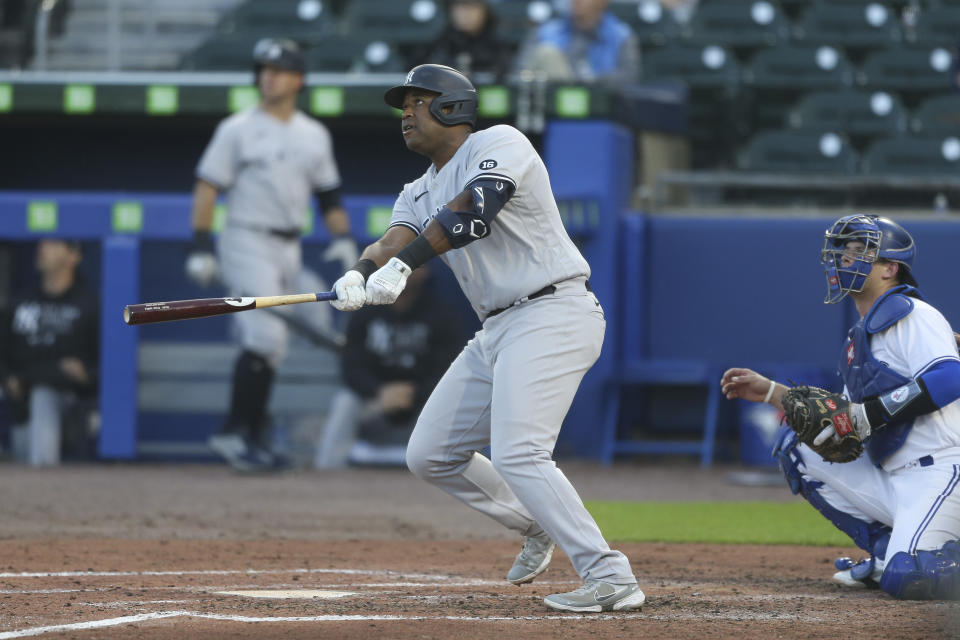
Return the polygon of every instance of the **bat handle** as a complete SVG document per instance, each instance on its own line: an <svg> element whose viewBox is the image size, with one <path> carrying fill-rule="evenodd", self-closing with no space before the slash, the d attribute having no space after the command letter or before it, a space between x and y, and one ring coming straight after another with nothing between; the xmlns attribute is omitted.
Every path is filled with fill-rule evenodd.
<svg viewBox="0 0 960 640"><path fill-rule="evenodd" d="M333 290L328 292L321 292L315 293L317 301L329 301L338 299L337 295Z"/></svg>

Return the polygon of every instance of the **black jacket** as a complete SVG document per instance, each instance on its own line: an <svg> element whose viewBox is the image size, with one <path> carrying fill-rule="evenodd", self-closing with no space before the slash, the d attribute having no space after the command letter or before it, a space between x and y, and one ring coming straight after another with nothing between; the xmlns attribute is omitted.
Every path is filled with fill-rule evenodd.
<svg viewBox="0 0 960 640"><path fill-rule="evenodd" d="M91 294L81 277L61 296L49 296L39 289L15 299L11 307L3 313L0 329L0 375L4 380L11 375L18 377L27 388L39 384L47 385L63 391L72 391L82 394L94 394L97 388L99 355L99 311L97 299ZM89 377L88 384L81 384L64 374L60 367L60 360L72 356L83 362Z"/></svg>

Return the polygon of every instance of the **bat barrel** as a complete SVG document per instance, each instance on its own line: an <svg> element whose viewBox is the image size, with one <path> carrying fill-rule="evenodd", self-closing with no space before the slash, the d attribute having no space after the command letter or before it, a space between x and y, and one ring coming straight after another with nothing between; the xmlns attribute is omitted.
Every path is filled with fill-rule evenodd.
<svg viewBox="0 0 960 640"><path fill-rule="evenodd" d="M135 325L207 317L237 312L255 308L256 304L255 298L209 298L207 299L198 299L148 303L128 305L124 308L124 322L129 325Z"/></svg>

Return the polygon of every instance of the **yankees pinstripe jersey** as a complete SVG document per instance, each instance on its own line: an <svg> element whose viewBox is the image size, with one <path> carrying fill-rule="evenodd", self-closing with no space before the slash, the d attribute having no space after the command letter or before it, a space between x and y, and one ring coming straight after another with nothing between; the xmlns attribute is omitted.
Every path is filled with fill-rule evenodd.
<svg viewBox="0 0 960 640"><path fill-rule="evenodd" d="M228 212L226 225L249 228L289 230L303 228L312 191L326 191L340 186L340 177L333 155L331 135L323 124L297 110L286 123L255 107L228 117L219 124L197 167L196 176L226 192Z"/></svg>
<svg viewBox="0 0 960 640"><path fill-rule="evenodd" d="M439 172L433 164L420 179L406 185L396 200L390 226L402 225L419 234L444 206L478 178L490 178L515 185L515 192L492 223L489 236L443 254L441 258L451 269L478 316L483 319L492 311L506 306L548 285L578 276L590 276L589 266L564 229L552 191L546 167L528 139L516 129L507 125L498 125L471 134Z"/></svg>

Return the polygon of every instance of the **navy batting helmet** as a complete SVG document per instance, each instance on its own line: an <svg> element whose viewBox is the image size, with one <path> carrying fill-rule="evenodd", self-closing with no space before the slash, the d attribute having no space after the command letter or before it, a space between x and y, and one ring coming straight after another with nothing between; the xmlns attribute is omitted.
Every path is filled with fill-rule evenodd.
<svg viewBox="0 0 960 640"><path fill-rule="evenodd" d="M430 105L430 111L439 122L446 126L461 124L469 124L472 128L476 128L478 101L476 90L468 78L458 71L450 67L436 64L424 64L413 68L406 77L404 84L389 89L384 96L385 102L391 107L402 109L404 95L407 89L416 88L439 94ZM444 113L443 108L451 108L449 113Z"/></svg>
<svg viewBox="0 0 960 640"><path fill-rule="evenodd" d="M263 66L270 66L285 70L304 74L306 70L305 59L299 46L293 40L265 38L258 41L254 47L253 56L255 74L258 75Z"/></svg>

